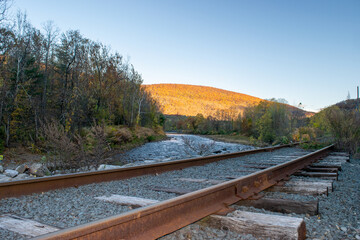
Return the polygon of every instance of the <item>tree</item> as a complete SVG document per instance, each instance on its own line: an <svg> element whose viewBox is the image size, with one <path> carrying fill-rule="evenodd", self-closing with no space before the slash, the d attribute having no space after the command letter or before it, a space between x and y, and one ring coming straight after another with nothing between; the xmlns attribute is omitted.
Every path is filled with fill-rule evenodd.
<svg viewBox="0 0 360 240"><path fill-rule="evenodd" d="M4 0L0 0L0 23L6 19L6 14L9 8L10 8L11 2L12 1Z"/></svg>
<svg viewBox="0 0 360 240"><path fill-rule="evenodd" d="M94 124L124 124L131 127L139 125L156 127L163 122L159 116L159 108L156 102L141 87L143 80L141 74L118 53L112 53L108 47L99 42L95 42L82 36L79 31L70 30L60 35L58 30L51 21L44 23L43 32L35 28L27 21L26 14L19 12L13 28L1 23L0 30L0 132L1 139L0 148L4 145L9 146L10 142L36 143L39 138L39 129L54 121L61 124L63 129L70 139L74 138L84 127L89 127ZM8 2L0 0L0 14L3 9L1 4Z"/></svg>
<svg viewBox="0 0 360 240"><path fill-rule="evenodd" d="M55 27L53 21L47 21L47 22L43 24L43 29L45 33L45 37L43 41L43 44L45 52L45 57L44 61L45 67L43 75L43 87L41 101L41 118L43 122L45 120L47 103L47 96L49 76L49 60L51 59L52 51L54 47L54 44L58 35L59 29Z"/></svg>

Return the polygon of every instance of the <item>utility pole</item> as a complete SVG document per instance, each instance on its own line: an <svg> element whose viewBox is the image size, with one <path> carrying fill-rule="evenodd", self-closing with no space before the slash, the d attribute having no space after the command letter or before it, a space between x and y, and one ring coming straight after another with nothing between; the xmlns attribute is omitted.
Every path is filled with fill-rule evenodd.
<svg viewBox="0 0 360 240"><path fill-rule="evenodd" d="M359 97L359 86L357 86L357 100L356 98L357 109L360 111Z"/></svg>

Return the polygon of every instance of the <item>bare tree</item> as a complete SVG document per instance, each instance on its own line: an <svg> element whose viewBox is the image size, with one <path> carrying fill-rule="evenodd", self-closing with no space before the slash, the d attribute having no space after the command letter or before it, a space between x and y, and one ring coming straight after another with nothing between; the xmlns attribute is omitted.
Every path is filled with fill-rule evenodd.
<svg viewBox="0 0 360 240"><path fill-rule="evenodd" d="M7 99L6 98L7 105L5 110L7 115L3 114L4 120L5 136L6 134L5 145L7 146L9 145L10 135L10 125L12 118L12 114L16 107L16 101L19 91L24 89L23 84L25 80L24 76L25 74L25 66L26 60L30 53L32 32L33 30L30 24L28 23L26 14L18 12L16 24L17 29L14 33L16 40L14 43L14 47L11 54L14 56L14 62L11 63L15 71L15 80L10 80L9 85L11 86L6 93Z"/></svg>
<svg viewBox="0 0 360 240"><path fill-rule="evenodd" d="M6 13L10 7L12 2L13 1L5 0L0 0L0 23L4 20L6 19Z"/></svg>
<svg viewBox="0 0 360 240"><path fill-rule="evenodd" d="M48 21L42 25L45 32L44 46L45 50L45 67L43 79L43 89L41 103L41 117L43 121L44 119L44 115L45 117L46 113L47 91L48 79L49 75L48 71L49 65L49 59L52 47L59 33L59 29L54 25L53 21Z"/></svg>

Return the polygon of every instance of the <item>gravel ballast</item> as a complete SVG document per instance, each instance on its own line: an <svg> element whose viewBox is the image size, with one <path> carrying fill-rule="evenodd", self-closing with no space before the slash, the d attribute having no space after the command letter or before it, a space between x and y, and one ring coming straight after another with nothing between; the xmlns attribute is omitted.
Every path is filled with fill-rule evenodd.
<svg viewBox="0 0 360 240"><path fill-rule="evenodd" d="M80 186L76 188L61 189L17 198L11 198L0 200L0 214L11 214L41 222L59 228L68 228L118 214L128 211L129 207L101 201L94 198L101 196L111 196L111 194L115 194L131 196L157 200L164 200L178 196L173 193L169 193L154 191L151 189L156 186L167 187L174 187L192 190L196 190L211 186L211 183L198 183L178 180L178 178L191 178L214 179L223 180L225 176L234 176L239 177L249 174L249 168L241 168L242 165L253 163L271 162L271 156L286 155L291 155L294 151L299 152L308 153L306 151L295 148L285 148L269 153L261 153L222 161L196 167L188 168L181 171L176 171L168 172L158 175L148 175L124 180ZM0 235L5 239L18 239L14 234L0 228ZM254 172L259 169L253 169ZM243 170L247 172L241 172Z"/></svg>
<svg viewBox="0 0 360 240"><path fill-rule="evenodd" d="M279 215L283 215L303 218L305 222L307 230L307 239L319 240L338 239L360 239L360 179L359 175L360 171L360 160L351 159L350 163L346 163L342 165L342 170L339 174L339 180L334 182L334 191L330 192L328 196L323 195L318 197L274 192L268 192L264 194L267 197L289 199L304 201L319 199L319 215L314 216L310 216L306 214L283 214L250 207L240 206L232 206L238 210ZM231 231L210 229L201 225L201 222L188 226L176 232L161 238L162 240L189 239L224 239L228 240L233 239L257 239L248 235L240 235ZM213 234L214 238L208 238L209 234ZM181 233L187 234L181 237Z"/></svg>
<svg viewBox="0 0 360 240"><path fill-rule="evenodd" d="M117 194L157 200L161 201L178 196L173 193L158 192L151 189L156 186L167 187L174 187L192 190L196 190L210 186L212 183L204 182L200 183L178 180L178 178L215 179L222 180L227 176L243 176L249 174L249 170L257 171L260 169L242 168L246 165L268 163L273 160L277 163L288 161L288 159L281 160L278 156L291 155L295 152L309 153L307 151L296 148L285 148L269 153L260 153L213 163L203 166L188 168L181 171L173 171L157 175L150 175L123 180L89 185L73 188L61 189L38 194L0 200L0 214L10 214L30 219L59 228L66 228L90 222L132 210L130 206L123 206L98 200L95 197ZM317 197L320 201L320 214L316 216L293 214L286 214L290 216L303 217L306 223L308 239L360 239L360 179L360 160L352 160L342 165L342 170L339 175L339 180L334 183L334 191L329 193L329 197L323 196ZM250 235L244 236L225 230L212 229L200 222L197 224L193 224L162 238L166 239L257 239ZM266 196L286 198L305 201L314 199L316 197L291 194L267 192ZM0 228L1 239L23 239L27 237ZM241 210L275 214L280 214L250 207L236 207Z"/></svg>

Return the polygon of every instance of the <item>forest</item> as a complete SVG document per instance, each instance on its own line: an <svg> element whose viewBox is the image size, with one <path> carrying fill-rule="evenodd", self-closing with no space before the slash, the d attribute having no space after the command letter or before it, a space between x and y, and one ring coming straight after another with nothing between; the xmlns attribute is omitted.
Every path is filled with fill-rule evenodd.
<svg viewBox="0 0 360 240"><path fill-rule="evenodd" d="M15 146L19 144L29 146L37 151L43 151L50 148L46 144L52 141L52 148L59 146L59 142L63 141L65 146L81 142L89 148L96 148L90 141L98 141L100 134L106 135L106 145L110 147L112 143L123 142L139 135L136 129L145 126L153 129L161 134L161 126L159 126L159 113L157 105L141 85L143 81L141 74L136 70L134 66L119 53L111 51L109 47L99 42L86 38L77 30L59 31L54 23L50 21L44 23L42 29L37 29L30 24L25 13L19 12L14 19L10 19L7 12L9 6L8 1L0 0L0 134L0 154L7 147ZM120 127L130 128L132 132L128 133ZM114 129L107 126L119 126ZM109 137L113 140L109 144ZM152 134L144 134L148 137Z"/></svg>

